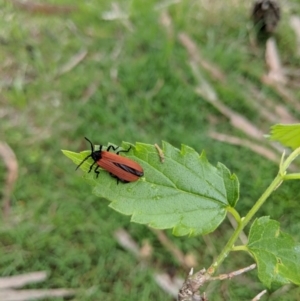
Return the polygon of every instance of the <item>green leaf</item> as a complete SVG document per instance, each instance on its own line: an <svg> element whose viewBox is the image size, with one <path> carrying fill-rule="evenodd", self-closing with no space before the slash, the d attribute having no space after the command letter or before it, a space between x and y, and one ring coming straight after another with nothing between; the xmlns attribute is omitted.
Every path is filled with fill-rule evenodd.
<svg viewBox="0 0 300 301"><path fill-rule="evenodd" d="M274 220L270 220L269 217L263 217L255 220L251 227L249 237L248 248L255 259L257 263L259 279L268 287L286 284L291 282L300 286L300 244L295 243L295 242L291 236L281 231L279 223Z"/></svg>
<svg viewBox="0 0 300 301"><path fill-rule="evenodd" d="M218 163L219 170L223 172L222 173L226 190L227 194L227 200L231 207L235 207L236 204L239 198L239 184L237 176L234 174L230 174L230 172L228 168L224 165L220 163Z"/></svg>
<svg viewBox="0 0 300 301"><path fill-rule="evenodd" d="M279 141L282 145L289 147L293 149L300 147L300 124L278 124L271 127L271 134L269 138L271 140Z"/></svg>
<svg viewBox="0 0 300 301"><path fill-rule="evenodd" d="M110 207L123 214L132 216L131 221L138 223L147 224L154 228L161 229L173 228L173 233L178 236L206 234L216 229L226 216L227 208L236 204L239 193L239 184L235 175L231 175L228 169L223 164L218 164L217 168L209 164L204 153L200 155L190 147L182 145L181 151L164 142L163 149L165 160L162 164L156 148L152 145L137 143L125 156L139 163L144 168L144 176L136 182L125 184L116 182L106 171L101 172L97 179L92 171L84 176L89 183L94 186L94 192L97 196L105 198L111 201ZM86 151L79 154L67 151L63 151L77 166L91 151ZM84 171L88 171L90 166L93 162L90 157L81 167ZM123 142L123 146L126 150L130 144Z"/></svg>

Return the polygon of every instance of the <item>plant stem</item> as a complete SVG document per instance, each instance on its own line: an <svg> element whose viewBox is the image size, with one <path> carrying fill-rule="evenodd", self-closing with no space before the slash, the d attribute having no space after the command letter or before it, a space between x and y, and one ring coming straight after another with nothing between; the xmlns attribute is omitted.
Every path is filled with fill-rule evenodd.
<svg viewBox="0 0 300 301"><path fill-rule="evenodd" d="M242 228L244 228L249 222L255 214L260 208L273 191L277 189L280 185L282 182L282 177L279 173L261 196L242 221Z"/></svg>
<svg viewBox="0 0 300 301"><path fill-rule="evenodd" d="M293 174L288 174L284 176L284 180L299 180L300 178L300 173L291 173Z"/></svg>
<svg viewBox="0 0 300 301"><path fill-rule="evenodd" d="M235 209L235 208L228 206L227 211L230 212L238 224L242 223L241 222L241 218L239 214Z"/></svg>
<svg viewBox="0 0 300 301"><path fill-rule="evenodd" d="M240 233L253 217L255 214L260 208L269 196L282 182L282 175L278 173L278 174L269 186L257 201L255 204L244 218L242 218L241 223L239 223L237 228L234 231L231 237L220 254L215 261L208 270L209 275L210 274L211 276L220 265L227 256L228 254L231 250Z"/></svg>
<svg viewBox="0 0 300 301"><path fill-rule="evenodd" d="M239 220L239 216L237 212L236 213L232 210L228 210L233 214L235 218L238 222L238 227L234 231L231 237L215 261L206 272L211 276L224 260L227 256L234 246L234 244L239 236L241 232L250 221L256 213L264 203L273 191L274 191L279 187L283 180L288 179L299 179L299 173L296 174L286 175L286 171L289 166L296 157L300 155L300 146L290 154L284 162L284 155L281 161L279 171L277 175L269 186L257 201L245 217ZM235 250L242 249L242 246L240 246L235 248Z"/></svg>
<svg viewBox="0 0 300 301"><path fill-rule="evenodd" d="M241 245L239 246L233 246L231 249L231 251L248 251L248 249L246 245Z"/></svg>
<svg viewBox="0 0 300 301"><path fill-rule="evenodd" d="M293 151L282 164L280 167L280 170L282 173L286 171L289 166L296 157L300 155L300 147L299 147Z"/></svg>

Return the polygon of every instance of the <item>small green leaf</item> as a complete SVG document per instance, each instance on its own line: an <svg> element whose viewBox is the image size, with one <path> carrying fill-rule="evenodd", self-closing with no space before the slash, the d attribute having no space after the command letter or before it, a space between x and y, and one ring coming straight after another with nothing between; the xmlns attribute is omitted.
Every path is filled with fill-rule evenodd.
<svg viewBox="0 0 300 301"><path fill-rule="evenodd" d="M230 174L230 172L228 168L224 165L220 163L218 163L218 167L222 172L225 186L226 190L228 203L229 203L231 207L235 207L236 204L239 198L239 182L237 176L234 174Z"/></svg>
<svg viewBox="0 0 300 301"><path fill-rule="evenodd" d="M85 179L94 187L94 192L97 196L105 198L111 201L110 207L123 214L132 216L131 221L138 223L147 224L155 228L162 229L173 228L173 233L178 236L206 234L216 229L226 216L227 208L236 204L239 193L239 184L235 175L231 175L228 169L223 164L218 164L217 168L209 164L204 153L200 155L190 147L183 145L181 151L164 142L163 147L165 160L162 164L156 149L153 145L137 143L125 156L137 162L144 168L144 176L136 182L125 184L116 182L106 171L101 171L99 177L95 178L94 172L84 175ZM67 151L63 151L77 166L91 151L85 151L78 154ZM88 171L93 161L90 157L81 167L84 171ZM123 146L126 150L130 144L123 142Z"/></svg>
<svg viewBox="0 0 300 301"><path fill-rule="evenodd" d="M269 139L274 141L278 141L283 145L289 147L293 149L300 147L300 124L277 124L271 127L271 134L269 138Z"/></svg>
<svg viewBox="0 0 300 301"><path fill-rule="evenodd" d="M270 220L269 217L263 217L255 220L251 227L249 237L248 248L255 259L257 263L259 279L268 287L285 284L290 282L295 284L300 285L300 244L295 243L295 242L291 236L281 231L279 223L274 220Z"/></svg>

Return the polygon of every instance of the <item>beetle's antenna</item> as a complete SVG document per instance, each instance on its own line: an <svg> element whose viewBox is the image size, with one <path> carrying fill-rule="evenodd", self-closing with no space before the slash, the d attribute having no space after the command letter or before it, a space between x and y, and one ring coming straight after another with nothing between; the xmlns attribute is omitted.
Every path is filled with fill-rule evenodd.
<svg viewBox="0 0 300 301"><path fill-rule="evenodd" d="M91 147L91 151L93 154L94 150L94 147L91 141L86 137L84 138L90 143Z"/></svg>
<svg viewBox="0 0 300 301"><path fill-rule="evenodd" d="M76 171L89 157L91 157L94 151L94 148L92 143L89 139L85 137L86 140L90 143L91 147L91 154L86 157L86 158L82 160L80 164L76 167Z"/></svg>

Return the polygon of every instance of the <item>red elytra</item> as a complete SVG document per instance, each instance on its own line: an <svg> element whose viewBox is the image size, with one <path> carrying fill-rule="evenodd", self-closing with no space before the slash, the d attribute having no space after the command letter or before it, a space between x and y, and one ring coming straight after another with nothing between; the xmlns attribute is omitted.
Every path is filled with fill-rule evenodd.
<svg viewBox="0 0 300 301"><path fill-rule="evenodd" d="M89 172L90 172L95 164L98 164L94 170L98 177L100 171L98 170L100 167L104 169L109 172L111 176L117 179L117 182L120 181L124 183L132 182L137 180L144 175L142 167L136 162L130 159L118 155L121 152L128 152L131 147L127 150L121 150L115 153L108 152L112 149L115 151L119 148L111 145L108 147L106 151L102 151L103 146L100 144L99 150L95 150L93 144L89 139L85 137L86 140L90 143L91 147L91 154L86 157L77 167L76 170L90 157L95 161L90 167Z"/></svg>

